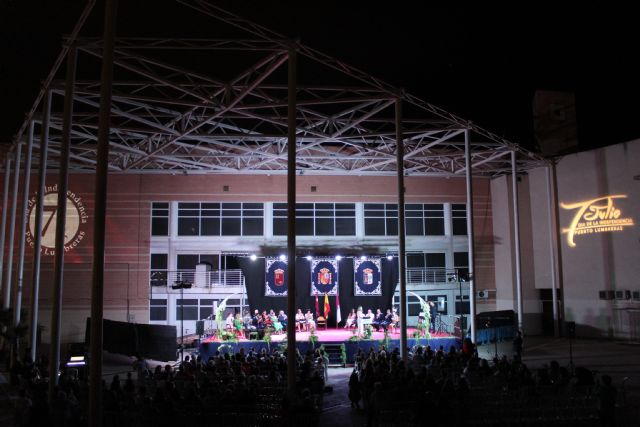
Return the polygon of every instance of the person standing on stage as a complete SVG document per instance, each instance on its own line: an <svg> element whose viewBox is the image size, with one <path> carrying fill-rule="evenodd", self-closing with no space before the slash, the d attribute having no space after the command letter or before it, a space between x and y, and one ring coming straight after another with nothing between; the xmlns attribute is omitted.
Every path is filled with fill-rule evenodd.
<svg viewBox="0 0 640 427"><path fill-rule="evenodd" d="M362 306L359 306L357 310L356 317L358 335L363 337L364 333L364 329L363 318L364 316Z"/></svg>
<svg viewBox="0 0 640 427"><path fill-rule="evenodd" d="M437 308L434 302L433 301L429 301L430 320L429 331L432 333L436 332L435 331L435 327L437 312Z"/></svg>

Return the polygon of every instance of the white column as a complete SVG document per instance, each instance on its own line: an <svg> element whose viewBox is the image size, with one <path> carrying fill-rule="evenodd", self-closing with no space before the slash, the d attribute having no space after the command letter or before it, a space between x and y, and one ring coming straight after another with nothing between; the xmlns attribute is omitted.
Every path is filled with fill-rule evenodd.
<svg viewBox="0 0 640 427"><path fill-rule="evenodd" d="M29 125L27 146L27 150L25 154L25 166L23 182L22 216L20 225L18 258L17 275L17 283L15 295L14 310L14 325L20 324L20 314L22 302L22 293L24 273L24 263L26 230L29 218L29 211L28 207L31 167L31 160L33 144L34 126L34 121L32 120Z"/></svg>
<svg viewBox="0 0 640 427"><path fill-rule="evenodd" d="M10 179L11 157L8 153L5 158L4 169L4 175L2 209L2 214L0 224L1 229L0 230L0 290L3 290L4 266L4 258L6 235L7 212L8 208L8 199Z"/></svg>
<svg viewBox="0 0 640 427"><path fill-rule="evenodd" d="M518 329L523 330L523 309L522 292L521 269L519 226L519 203L518 196L517 173L517 167L516 150L511 151L512 177L512 192L513 208L514 242L516 277L516 299L517 307Z"/></svg>
<svg viewBox="0 0 640 427"><path fill-rule="evenodd" d="M554 178L552 166L547 166L547 187L548 207L549 229L549 237L550 271L553 311L554 333L554 337L559 337L560 332L559 329L558 296L557 290L558 286L558 271L559 273L557 250L557 222L555 205L556 205Z"/></svg>
<svg viewBox="0 0 640 427"><path fill-rule="evenodd" d="M476 343L476 327L475 323L476 307L476 297L475 293L476 283L476 279L474 273L475 260L474 259L474 240L473 217L473 199L472 176L472 168L470 148L470 132L467 128L465 131L465 144L466 188L466 207L467 223L468 245L468 268L469 272L470 312L471 340Z"/></svg>
<svg viewBox="0 0 640 427"><path fill-rule="evenodd" d="M8 244L7 267L5 273L3 295L3 308L7 310L10 306L12 282L14 246L15 234L15 228L17 205L17 196L19 189L19 176L21 152L22 143L18 141L15 156L15 165L13 183L13 189L11 211L9 226L9 239Z"/></svg>

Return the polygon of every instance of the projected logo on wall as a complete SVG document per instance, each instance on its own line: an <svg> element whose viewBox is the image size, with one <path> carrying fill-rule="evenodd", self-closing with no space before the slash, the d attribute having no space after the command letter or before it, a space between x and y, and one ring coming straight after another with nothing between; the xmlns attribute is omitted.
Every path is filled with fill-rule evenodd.
<svg viewBox="0 0 640 427"><path fill-rule="evenodd" d="M560 203L561 207L566 210L577 210L569 226L561 230L562 234L567 234L567 243L571 248L576 247L574 236L606 232L623 231L625 227L634 226L633 218L623 217L622 211L614 205L614 199L623 199L627 197L626 195L609 195L602 197L575 203Z"/></svg>
<svg viewBox="0 0 640 427"><path fill-rule="evenodd" d="M77 247L84 238L86 234L84 227L88 220L88 216L85 206L81 197L70 191L67 191L66 208L65 240L64 245L65 253ZM55 240L58 196L57 185L45 187L43 210L43 216L41 236L41 253L44 255L55 255ZM33 248L35 244L33 231L35 226L36 206L37 200L35 194L29 201L29 228L27 232L27 243Z"/></svg>

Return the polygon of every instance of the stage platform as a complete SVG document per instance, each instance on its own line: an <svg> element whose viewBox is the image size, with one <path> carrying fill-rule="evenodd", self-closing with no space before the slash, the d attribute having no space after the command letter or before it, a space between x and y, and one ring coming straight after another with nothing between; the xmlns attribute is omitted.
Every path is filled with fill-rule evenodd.
<svg viewBox="0 0 640 427"><path fill-rule="evenodd" d="M384 332L374 332L371 339L364 339L354 340L353 330L329 328L316 330L317 342L311 343L309 332L296 332L296 346L302 354L325 345L344 345L346 354L346 364L352 364L359 348L368 353L370 347L378 351L384 344ZM247 352L252 349L259 352L265 347L270 353L273 349L284 348L283 343L286 343L286 334L272 334L270 343L262 339L256 340L240 339L236 342L228 341L221 341L213 337L203 339L198 348L199 355L205 360L214 355L219 348L221 352L238 351L242 348ZM459 337L455 337L445 333L433 333L430 339L422 338L417 339L412 337L415 329L409 328L407 332L409 349L416 345L430 345L434 350L442 346L447 352L453 345L457 350L461 348L462 343ZM389 333L387 350L392 351L400 346L400 334L398 330L396 333Z"/></svg>

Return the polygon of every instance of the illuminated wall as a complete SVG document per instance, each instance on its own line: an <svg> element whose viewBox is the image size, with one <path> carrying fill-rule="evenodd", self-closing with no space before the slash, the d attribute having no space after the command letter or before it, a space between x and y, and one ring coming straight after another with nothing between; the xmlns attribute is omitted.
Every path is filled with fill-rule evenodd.
<svg viewBox="0 0 640 427"><path fill-rule="evenodd" d="M561 234L559 239L562 264L563 306L565 320L576 322L578 335L604 337L632 337L631 326L639 321L633 315L640 307L640 227L640 181L637 177L640 173L640 140L565 156L557 163L558 207ZM551 264L546 169L537 169L521 177L519 184L521 224L522 259L525 332L536 333L541 331L544 314L543 301L551 287ZM496 240L496 264L497 302L499 308L513 308L515 303L511 189L509 176L492 180L492 198L494 218L502 217L502 221L494 221L494 233Z"/></svg>
<svg viewBox="0 0 640 427"><path fill-rule="evenodd" d="M154 175L113 174L109 176L105 261L105 319L145 323L149 322L149 283L150 255L153 244L158 243L150 237L151 201L257 201L286 201L286 176L216 175ZM84 340L85 322L90 310L94 203L93 198L94 174L71 174L68 186L73 195L69 210L74 217L70 218L69 235L78 236L82 233L82 239L66 253L62 322L62 342L80 341ZM395 177L335 176L302 176L297 179L298 201L357 202L382 202L393 203L397 201L397 186ZM474 179L474 207L476 243L476 276L483 289L494 289L494 265L490 183L488 179ZM406 203L466 203L465 178L430 178L406 177ZM53 257L49 247L42 259L42 280L40 298L40 323L45 326L43 341L49 342L52 299ZM430 236L418 239L408 239L407 251L440 251L450 253L467 250L466 236ZM262 237L248 241L196 237L182 239L184 247L196 252L204 245L228 245L227 251L257 251L266 243ZM31 276L32 250L27 248L25 264L25 282L23 306L29 309ZM395 237L368 239L364 242L381 246L395 242ZM480 302L480 310L493 309L493 302L492 298ZM47 186L55 186L58 178L54 173L47 178ZM30 196L34 195L37 178L34 173L31 180ZM14 246L16 262L18 245ZM50 212L45 215L45 221L51 216ZM353 245L364 244L360 240Z"/></svg>

